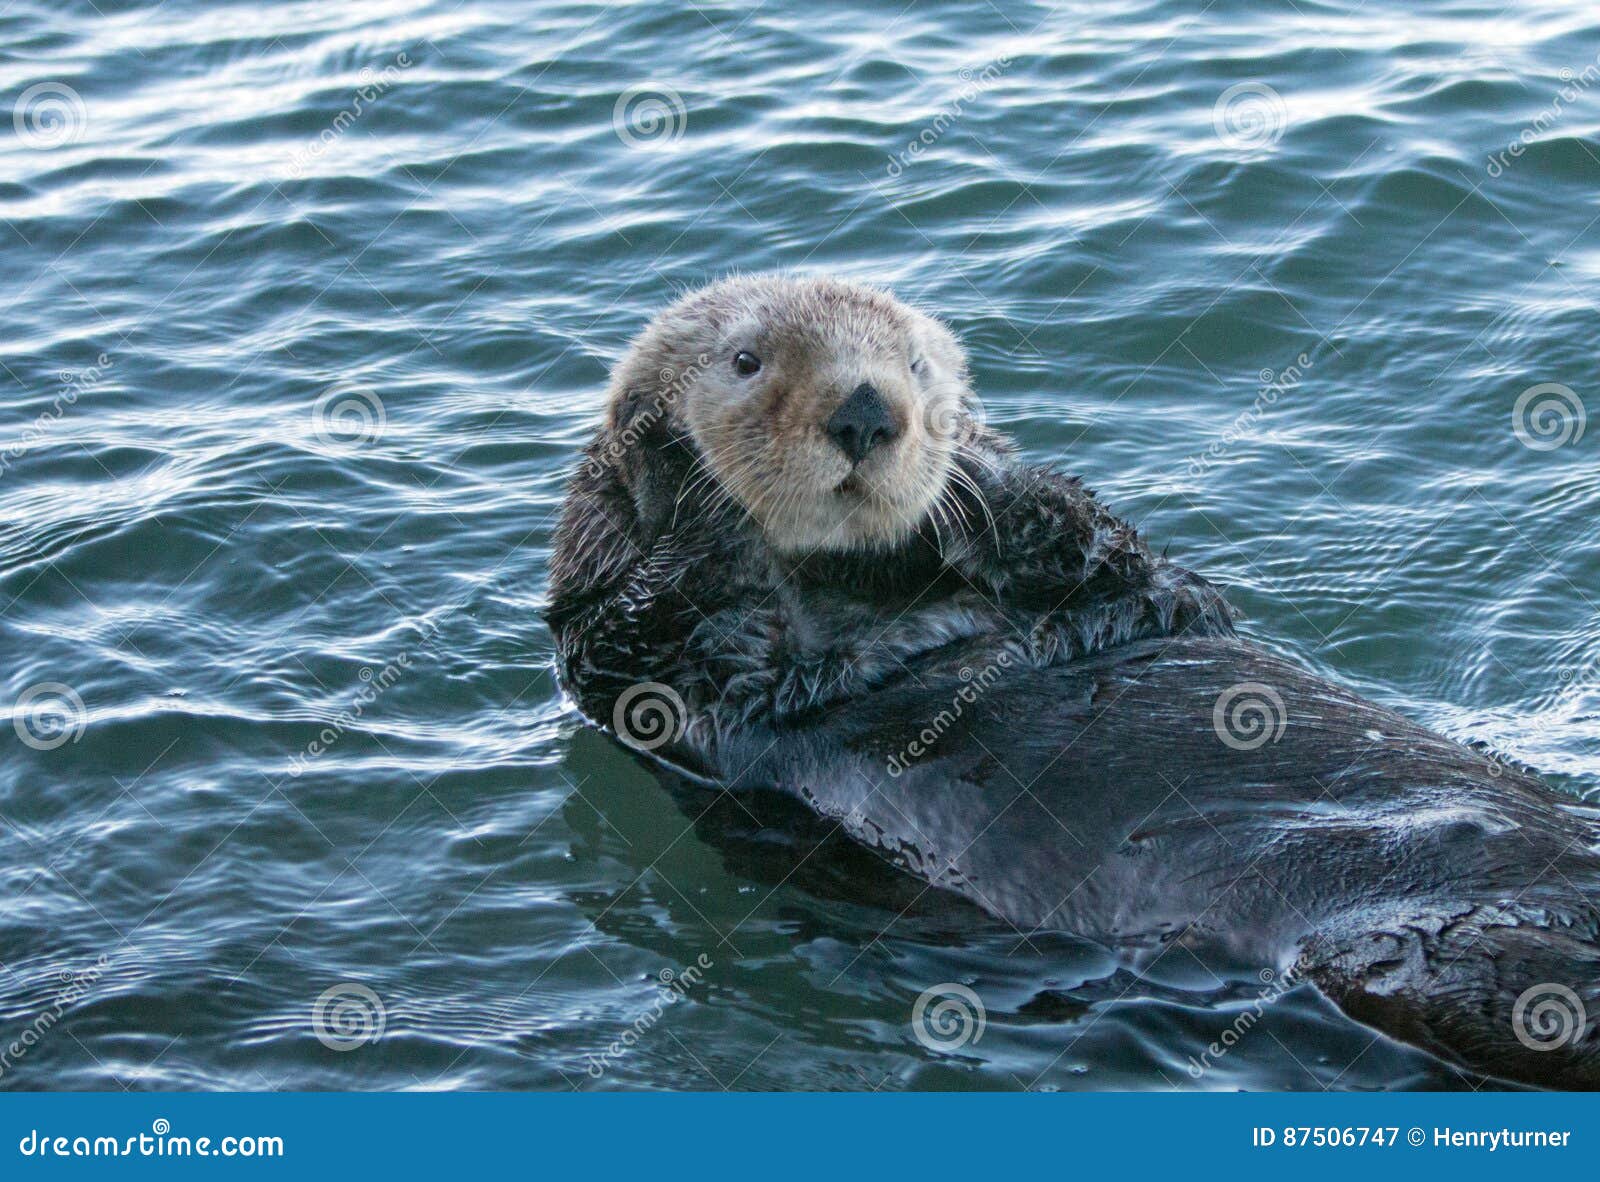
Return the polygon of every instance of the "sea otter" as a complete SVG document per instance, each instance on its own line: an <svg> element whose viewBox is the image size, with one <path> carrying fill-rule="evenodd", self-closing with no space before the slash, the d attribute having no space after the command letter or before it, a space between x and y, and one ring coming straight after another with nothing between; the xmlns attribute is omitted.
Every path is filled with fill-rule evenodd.
<svg viewBox="0 0 1600 1182"><path fill-rule="evenodd" d="M1136 970L1180 947L1207 964L1266 967L1310 981L1355 1018L1482 1074L1554 1087L1600 1087L1600 826L1594 814L1518 769L1437 735L1238 636L1226 597L1205 579L1157 555L1074 478L1021 464L1003 437L978 422L962 349L945 326L874 288L827 278L747 275L684 296L637 337L613 374L606 418L572 480L555 544L549 613L562 681L588 716L637 748L725 789L788 792L926 882L961 893L1025 933L1054 929L1098 941Z"/></svg>

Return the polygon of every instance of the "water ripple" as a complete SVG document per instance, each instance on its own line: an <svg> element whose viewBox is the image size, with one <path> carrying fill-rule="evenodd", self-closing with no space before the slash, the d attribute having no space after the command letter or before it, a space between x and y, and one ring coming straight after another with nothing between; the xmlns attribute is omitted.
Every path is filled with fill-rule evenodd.
<svg viewBox="0 0 1600 1182"><path fill-rule="evenodd" d="M1255 1037L1195 1080L1188 1065L1251 997L1248 973L1133 982L1101 952L1058 939L1033 952L954 901L912 903L902 880L847 849L805 860L782 836L679 797L578 721L556 691L539 610L564 472L598 415L606 368L651 312L680 288L738 268L828 270L885 283L949 320L968 342L990 421L1079 472L1172 553L1227 583L1255 632L1364 693L1546 773L1579 796L1600 792L1600 427L1549 451L1525 445L1512 419L1523 390L1559 382L1600 413L1593 377L1600 28L1589 5L1544 2L1504 14L1454 0L1419 11L1394 2L981 4L952 0L904 12L559 4L529 16L511 3L23 3L1 14L0 86L21 123L0 162L0 247L13 280L0 359L0 701L65 686L45 750L17 741L0 762L0 1034L50 1016L47 1035L0 1078L3 1087L753 1088L1456 1087L1459 1079L1425 1055L1381 1041L1299 990L1272 1007ZM909 1026L916 996L938 981L968 981L991 1003L985 1040L955 1056L930 1053ZM324 991L359 984L379 999L383 1037L346 1051L318 1039L312 1012ZM650 138L618 111L629 87L658 96L669 118ZM59 122L29 121L22 94L40 82L68 87ZM662 1007L660 981L704 956L705 978Z"/></svg>

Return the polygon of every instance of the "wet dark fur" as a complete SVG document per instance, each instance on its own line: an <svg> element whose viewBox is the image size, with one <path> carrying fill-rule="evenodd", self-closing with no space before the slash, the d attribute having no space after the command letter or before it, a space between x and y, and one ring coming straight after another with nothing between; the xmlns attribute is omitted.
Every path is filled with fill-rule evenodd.
<svg viewBox="0 0 1600 1182"><path fill-rule="evenodd" d="M693 443L665 422L618 463L605 462L618 451L604 432L573 479L555 546L549 619L556 634L562 679L592 717L608 718L612 699L626 687L647 679L671 685L688 703L693 747L714 748L727 730L759 720L790 721L905 675L907 659L976 635L992 636L1021 662L1043 666L1139 638L1180 633L1232 635L1232 611L1215 588L1198 576L1153 555L1134 530L1105 509L1077 479L1018 466L1002 438L969 426L965 467L983 502L963 487L958 494L960 526L930 522L892 553L819 554L795 561L772 554L738 508L704 490L690 504L669 498L665 490L684 487L695 475Z"/></svg>
<svg viewBox="0 0 1600 1182"><path fill-rule="evenodd" d="M655 753L727 787L787 791L915 875L965 895L1022 931L1059 930L1103 942L1136 968L1181 947L1208 962L1260 965L1310 980L1356 1018L1481 1073L1557 1087L1600 1087L1600 1040L1592 1019L1580 1039L1554 1050L1532 1051L1513 1036L1512 1009L1526 989L1553 982L1576 991L1592 1018L1600 1015L1600 830L1593 816L1524 773L1441 737L1235 637L1228 605L1207 581L1159 558L1075 480L1018 465L1002 439L973 426L967 463L983 502L968 493L959 522L927 525L897 552L780 562L727 503L675 500L698 464L692 443L668 420L619 449L614 418L573 480L555 548L550 615L562 681L592 719L609 726L618 694L644 680L670 685L687 707L683 734ZM1217 697L1243 681L1271 685L1288 711L1282 739L1248 751L1225 746L1212 725ZM973 672L1005 656L1004 673L952 713ZM946 723L921 756L896 764L908 741L937 717Z"/></svg>

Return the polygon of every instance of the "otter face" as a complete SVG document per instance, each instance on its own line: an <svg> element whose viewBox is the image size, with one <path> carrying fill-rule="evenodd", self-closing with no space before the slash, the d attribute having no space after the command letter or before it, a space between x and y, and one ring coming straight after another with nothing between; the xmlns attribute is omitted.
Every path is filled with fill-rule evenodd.
<svg viewBox="0 0 1600 1182"><path fill-rule="evenodd" d="M691 294L663 313L638 342L616 381L672 375L677 390L663 391L713 479L753 517L774 549L783 552L882 548L903 542L930 513L947 488L955 458L958 431L971 402L963 353L949 330L882 291L833 279L753 276L727 280Z"/></svg>

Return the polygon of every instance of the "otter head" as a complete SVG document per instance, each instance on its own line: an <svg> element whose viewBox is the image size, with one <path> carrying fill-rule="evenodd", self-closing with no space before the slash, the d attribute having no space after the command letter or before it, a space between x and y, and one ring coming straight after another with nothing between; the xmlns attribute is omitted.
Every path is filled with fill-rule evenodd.
<svg viewBox="0 0 1600 1182"><path fill-rule="evenodd" d="M664 311L636 341L613 377L610 426L613 439L630 435L644 448L688 445L694 460L678 478L679 492L711 481L747 511L777 552L882 549L906 540L934 507L950 480L960 431L972 406L964 355L950 330L881 290L835 279L758 275L728 279L691 293ZM646 466L638 456L629 468L642 477ZM663 429L640 431L640 422Z"/></svg>

